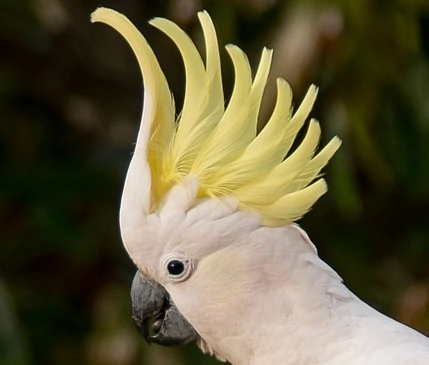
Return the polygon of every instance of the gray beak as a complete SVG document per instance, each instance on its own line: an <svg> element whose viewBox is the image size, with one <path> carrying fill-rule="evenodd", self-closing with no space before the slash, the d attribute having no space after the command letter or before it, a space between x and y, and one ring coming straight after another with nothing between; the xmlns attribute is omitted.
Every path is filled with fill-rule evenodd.
<svg viewBox="0 0 429 365"><path fill-rule="evenodd" d="M178 310L164 287L137 271L133 281L131 289L132 317L140 333L149 344L152 342L160 345L171 346L185 344L195 340L198 336L195 330Z"/></svg>

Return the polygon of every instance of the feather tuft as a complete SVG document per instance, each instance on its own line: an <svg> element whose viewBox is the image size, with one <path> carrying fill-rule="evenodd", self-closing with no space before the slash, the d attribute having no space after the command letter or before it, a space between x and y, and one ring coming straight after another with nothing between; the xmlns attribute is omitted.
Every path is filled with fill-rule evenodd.
<svg viewBox="0 0 429 365"><path fill-rule="evenodd" d="M340 146L341 141L335 136L320 152L316 152L322 133L318 121L311 120L304 138L292 152L297 135L309 116L317 95L317 88L312 84L297 111L293 112L291 87L281 77L277 81L277 100L271 116L262 131L257 135L257 122L262 99L271 66L272 50L263 49L257 71L253 79L249 62L244 52L234 45L227 45L226 49L231 59L235 73L233 91L229 102L225 108L222 85L220 60L217 37L211 18L205 11L198 14L205 40L206 58L204 63L194 44L187 34L171 21L158 17L149 22L171 38L181 53L184 65L186 78L184 105L176 123L173 118L174 106L170 93L166 91L165 79L144 38L122 15L107 9L97 9L95 20L105 22L121 32L132 48L138 60L145 82L145 88L152 86L156 106L153 111L149 139L145 150L136 152L143 154L149 163L152 183L150 211L157 211L170 188L183 181L189 175L197 177L198 183L197 197L219 197L232 196L236 198L240 209L256 211L260 214L264 225L277 226L288 224L302 217L328 188L324 179L318 179L322 170ZM107 20L101 17L107 11L109 16Z"/></svg>

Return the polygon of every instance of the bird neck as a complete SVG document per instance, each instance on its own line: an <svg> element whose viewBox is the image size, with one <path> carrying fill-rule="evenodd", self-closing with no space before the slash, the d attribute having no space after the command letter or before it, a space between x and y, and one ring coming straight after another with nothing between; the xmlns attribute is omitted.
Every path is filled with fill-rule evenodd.
<svg viewBox="0 0 429 365"><path fill-rule="evenodd" d="M249 303L245 302L229 319L229 329L217 331L204 336L205 340L200 344L203 350L210 352L222 360L226 360L235 365L264 364L277 365L313 364L318 363L325 352L327 327L334 329L328 331L330 343L335 343L346 336L352 326L352 319L349 313L368 313L368 307L343 285L341 277L319 258L312 243L304 232L296 227L288 233L288 237L279 245L271 241L276 246L270 259L271 264L266 266L260 278L254 278L254 287L250 289L254 294ZM310 357L315 353L319 354L317 358ZM262 277L270 279L262 282ZM319 350L309 351L319 346ZM336 315L341 312L347 315Z"/></svg>

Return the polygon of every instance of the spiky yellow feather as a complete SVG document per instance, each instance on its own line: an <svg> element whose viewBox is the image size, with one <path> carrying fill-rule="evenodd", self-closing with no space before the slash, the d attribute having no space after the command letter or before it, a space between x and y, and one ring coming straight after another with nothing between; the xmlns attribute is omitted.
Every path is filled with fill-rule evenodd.
<svg viewBox="0 0 429 365"><path fill-rule="evenodd" d="M135 53L143 75L145 88L149 88L155 95L149 95L157 100L149 126L140 126L144 130L150 127L149 142L145 151L135 150L147 158L151 173L151 212L158 209L167 191L190 174L199 178L199 198L231 196L236 198L241 209L256 211L262 216L263 224L273 226L288 224L298 219L307 212L327 188L325 181L318 178L322 169L340 146L340 140L335 136L319 153L315 154L321 135L320 125L314 120L310 121L306 135L296 149L290 153L291 147L309 115L317 95L317 87L311 86L298 109L293 114L292 103L292 91L286 81L281 78L277 80L277 100L272 114L263 130L258 135L256 131L259 111L271 64L272 50L263 49L258 69L253 80L249 62L244 52L234 45L227 45L226 49L234 66L235 80L230 100L225 108L222 85L220 60L216 33L208 12L200 12L198 16L202 27L206 49L206 59L204 64L196 47L187 34L171 21L159 18L154 19L149 22L171 38L180 51L184 64L186 78L184 106L176 122L174 118L174 105L163 74L155 57L143 36L124 16L112 10L101 8L94 12L92 20L109 24L123 35Z"/></svg>

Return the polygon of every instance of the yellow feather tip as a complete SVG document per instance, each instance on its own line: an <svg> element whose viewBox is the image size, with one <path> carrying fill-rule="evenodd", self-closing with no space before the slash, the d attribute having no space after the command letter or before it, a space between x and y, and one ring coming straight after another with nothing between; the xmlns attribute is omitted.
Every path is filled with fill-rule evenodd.
<svg viewBox="0 0 429 365"><path fill-rule="evenodd" d="M312 85L297 110L293 114L292 103L292 92L287 82L279 77L277 81L277 101L272 114L263 130L256 135L257 121L262 98L269 74L272 56L272 50L263 49L258 69L253 80L249 62L244 52L234 45L225 46L235 69L235 79L231 99L225 108L221 77L221 69L217 37L211 18L207 12L199 12L198 17L202 27L206 49L206 59L204 63L194 44L187 34L171 21L159 17L149 22L171 38L178 48L183 58L186 76L184 105L176 124L174 120L174 106L168 92L156 83L165 79L158 65L147 53L153 54L144 38L123 15L109 9L99 8L92 14L92 21L100 21L110 25L122 34L132 48L137 58L145 81L145 89L152 87L150 97L157 101L156 109L153 113L148 147L146 152L151 171L152 187L151 210L155 211L169 189L190 174L195 175L199 181L198 198L232 196L238 200L240 209L258 212L262 217L263 225L279 226L288 224L302 217L327 190L326 182L322 179L315 180L320 176L320 172L340 146L341 141L335 136L320 152L316 153L321 133L320 125L314 120L310 121L306 135L294 151L289 150L308 117L317 96L317 88ZM150 75L155 63L156 67L155 76Z"/></svg>

